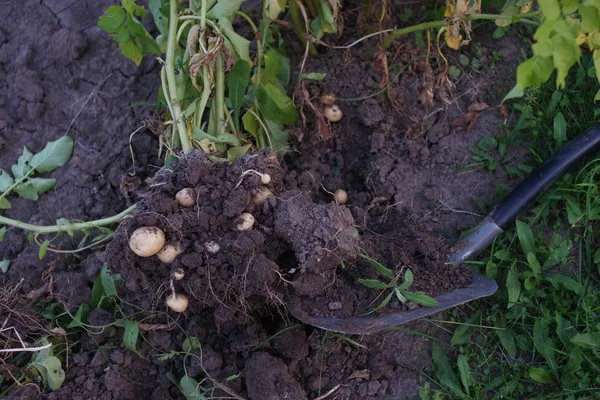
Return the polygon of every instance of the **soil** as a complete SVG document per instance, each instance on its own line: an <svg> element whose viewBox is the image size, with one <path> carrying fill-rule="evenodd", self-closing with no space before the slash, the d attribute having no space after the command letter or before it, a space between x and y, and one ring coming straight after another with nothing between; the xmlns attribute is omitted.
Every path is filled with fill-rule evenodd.
<svg viewBox="0 0 600 400"><path fill-rule="evenodd" d="M436 295L469 284L469 271L445 267L450 245L485 213L475 201L496 202L495 184L510 182L502 167L490 174L482 168L463 169L473 158L469 148L486 135L502 136L503 109L495 107L469 114L475 104L497 105L503 93L494 82L512 80L522 46L515 35L465 49L489 66L482 70L464 70L460 78L431 92L430 79L443 79L444 65L434 54L430 72L413 37L402 39L390 51L390 61L407 68L387 93L357 101L346 101L374 94L384 78L379 60L368 52L376 46L376 38L364 42L349 51L324 49L306 61L305 72L326 72L326 80L306 84L307 98L319 107L318 95L335 93L345 117L324 130L305 106L305 120L282 163L267 150L249 155L230 165L212 162L207 156L195 153L162 170L156 135L146 128L132 134L153 113L152 104L158 89L156 62L148 56L139 68L121 56L115 43L96 28L96 20L113 1L42 0L4 3L5 16L0 25L0 168L9 169L25 146L34 152L67 132L77 143L70 163L50 175L58 180L55 188L36 202L11 198L12 208L2 214L36 224L52 224L59 218L89 220L115 214L138 201L136 212L122 223L107 248L74 257L51 253L39 261L38 248L19 230L9 230L0 245L0 256L13 261L2 285L19 285L20 293L32 299L58 301L71 311L90 299L93 283L104 263L121 276L118 287L126 316L145 311L137 355L122 346L122 328L111 326L96 335L79 329L69 333L68 359L62 358L67 377L60 391L39 393L35 386L15 387L7 398L86 399L183 398L169 377L179 380L184 371L202 380L211 395L229 398L232 392L249 399L308 399L331 392L330 399L375 399L401 395L413 399L421 382L420 368L429 368L429 342L425 337L394 330L352 339L300 324L285 311L285 296L298 296L313 315L348 317L371 310L378 293L359 284L358 278L377 278L372 266L356 256L365 252L399 274L410 267L416 279L410 290ZM185 250L172 265L134 255L127 245L128 235L139 226L158 226ZM179 316L165 308L171 271L183 268L186 278L175 282L175 290L190 297L190 308ZM343 40L329 39L331 44L345 44L357 39L370 21L347 14ZM251 199L263 186L255 173L241 174L249 169L271 174L269 188L273 194L260 206L251 205ZM186 186L195 189L197 206L182 209L175 200L175 193ZM114 321L113 313L97 308L88 315L88 324L101 327ZM187 336L197 337L201 345L191 356L163 356L180 349ZM251 212L256 221L252 231L236 231L240 213ZM444 335L433 325L418 320L407 327L427 335ZM303 49L292 36L287 41L293 65L299 65ZM74 249L82 237L75 236L52 241L53 248ZM331 193L340 187L348 191L349 201L343 206L333 203ZM209 253L204 244L212 240L220 245L218 253ZM416 306L393 301L390 310ZM12 379L5 374L0 394ZM492 50L502 54L500 60L492 61ZM523 156L512 151L513 164ZM491 32L480 31L481 38L491 38ZM389 20L390 27L403 22Z"/></svg>

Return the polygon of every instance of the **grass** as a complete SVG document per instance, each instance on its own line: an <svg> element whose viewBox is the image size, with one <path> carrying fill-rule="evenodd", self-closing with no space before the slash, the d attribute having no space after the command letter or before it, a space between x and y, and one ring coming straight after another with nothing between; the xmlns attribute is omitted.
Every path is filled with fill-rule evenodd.
<svg viewBox="0 0 600 400"><path fill-rule="evenodd" d="M583 399L600 398L600 235L600 199L598 195L600 160L600 155L569 174L552 187L510 230L497 239L490 250L476 262L469 264L473 270L496 279L499 285L499 292L492 297L472 303L452 313L451 320L457 323L449 346L432 345L432 370L428 376L436 385L426 383L420 391L421 399L449 398L454 399ZM600 119L600 107L593 102L597 87L594 83L595 71L589 58L584 58L582 65L571 72L565 90L557 91L552 83L534 88L514 107L521 112L517 122L507 129L504 140L530 134L532 139L531 164L537 164Z"/></svg>

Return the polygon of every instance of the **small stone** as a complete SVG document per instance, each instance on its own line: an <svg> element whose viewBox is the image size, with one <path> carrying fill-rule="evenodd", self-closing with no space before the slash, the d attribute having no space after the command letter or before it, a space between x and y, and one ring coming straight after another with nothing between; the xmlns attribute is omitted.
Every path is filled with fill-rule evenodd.
<svg viewBox="0 0 600 400"><path fill-rule="evenodd" d="M343 308L341 307L343 307L341 302L331 302L328 304L328 308L333 311L334 310L338 310Z"/></svg>

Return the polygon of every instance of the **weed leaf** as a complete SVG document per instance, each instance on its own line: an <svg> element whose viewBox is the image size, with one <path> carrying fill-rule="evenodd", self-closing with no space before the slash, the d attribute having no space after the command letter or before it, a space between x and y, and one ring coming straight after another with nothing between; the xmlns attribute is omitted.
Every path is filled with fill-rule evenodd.
<svg viewBox="0 0 600 400"><path fill-rule="evenodd" d="M402 293L401 289L399 287L395 287L397 288L394 288L394 292L398 300L402 303L404 303L408 301L408 300Z"/></svg>
<svg viewBox="0 0 600 400"><path fill-rule="evenodd" d="M125 347L136 353L137 353L136 346L139 334L139 326L137 322L128 320L125 325L125 328L123 336L123 343Z"/></svg>
<svg viewBox="0 0 600 400"><path fill-rule="evenodd" d="M67 325L67 329L70 329L83 326L82 323L83 323L88 320L87 319L87 314L89 313L90 309L88 304L86 303L82 303L78 308L74 316L73 315L73 320Z"/></svg>
<svg viewBox="0 0 600 400"><path fill-rule="evenodd" d="M535 347L545 360L548 365L552 371L556 370L556 363L554 355L554 350L555 346L549 337L547 324L543 320L536 318L534 323L533 332L533 339Z"/></svg>
<svg viewBox="0 0 600 400"><path fill-rule="evenodd" d="M359 254L360 257L366 260L375 268L378 273L384 277L389 280L394 280L395 276L392 270L384 266L379 262L369 257L364 254ZM406 277L405 275L405 279L406 281Z"/></svg>
<svg viewBox="0 0 600 400"><path fill-rule="evenodd" d="M466 358L463 354L460 354L457 361L457 364L461 380L467 394L468 396L470 393L470 387L473 381L472 375L471 374L471 370Z"/></svg>
<svg viewBox="0 0 600 400"><path fill-rule="evenodd" d="M541 267L539 262L537 259L536 255L532 252L528 252L527 255L527 260L530 267L532 271L535 275L537 275L541 274Z"/></svg>
<svg viewBox="0 0 600 400"><path fill-rule="evenodd" d="M560 285L564 286L568 290L569 290L578 295L582 294L583 288L581 284L574 279L569 277L565 275L559 274L549 273L544 275L544 279L549 282L555 287L557 287Z"/></svg>
<svg viewBox="0 0 600 400"><path fill-rule="evenodd" d="M507 308L511 308L518 302L521 290L521 284L519 280L519 274L516 265L513 265L509 271L507 276L506 283L507 288L508 292L508 303Z"/></svg>
<svg viewBox="0 0 600 400"><path fill-rule="evenodd" d="M567 128L565 119L562 113L558 112L555 116L553 121L554 141L555 139L556 149L561 148L563 143L567 141Z"/></svg>
<svg viewBox="0 0 600 400"><path fill-rule="evenodd" d="M412 292L404 291L402 294L409 300L426 307L436 307L440 305L439 302L422 292Z"/></svg>
<svg viewBox="0 0 600 400"><path fill-rule="evenodd" d="M569 350L572 346L571 340L576 334L576 330L569 321L562 317L558 311L557 311L555 319L557 325L556 329L556 333L559 339L564 346Z"/></svg>
<svg viewBox="0 0 600 400"><path fill-rule="evenodd" d="M11 207L11 203L5 198L0 198L0 209L10 209Z"/></svg>
<svg viewBox="0 0 600 400"><path fill-rule="evenodd" d="M202 393L201 386L195 379L188 376L189 375L184 375L181 379L179 383L181 393L185 396L186 400L205 400L206 398Z"/></svg>
<svg viewBox="0 0 600 400"><path fill-rule="evenodd" d="M5 235L7 231L7 228L6 227L2 227L1 229L0 227L0 241L2 241L3 240Z"/></svg>
<svg viewBox="0 0 600 400"><path fill-rule="evenodd" d="M316 72L313 72L309 73L305 73L300 75L300 79L315 80L319 81L325 79L326 75L325 73Z"/></svg>
<svg viewBox="0 0 600 400"><path fill-rule="evenodd" d="M543 384L550 382L551 378L550 374L543 368L541 366L540 368L536 367L530 367L528 371L530 378L536 382Z"/></svg>
<svg viewBox="0 0 600 400"><path fill-rule="evenodd" d="M101 279L103 288L105 293L107 297L117 296L117 292L115 282L117 279L115 276L111 275L106 264L104 264L100 274Z"/></svg>
<svg viewBox="0 0 600 400"><path fill-rule="evenodd" d="M432 343L432 360L436 376L442 386L448 389L455 395L461 398L464 398L464 393L462 393L458 379L453 370L446 354L437 343Z"/></svg>
<svg viewBox="0 0 600 400"><path fill-rule="evenodd" d="M515 359L517 348L513 333L505 327L503 325L505 324L498 324L501 329L494 330L499 338L501 344L509 356L510 357Z"/></svg>
<svg viewBox="0 0 600 400"><path fill-rule="evenodd" d="M298 113L294 104L287 94L272 83L258 86L256 90L256 96L258 103L260 112L268 119L277 123L286 124L295 124L298 117Z"/></svg>
<svg viewBox="0 0 600 400"><path fill-rule="evenodd" d="M365 286L369 288L380 289L385 289L393 287L392 285L388 284L387 284L376 279L359 279L359 282Z"/></svg>
<svg viewBox="0 0 600 400"><path fill-rule="evenodd" d="M476 331L477 327L473 325L479 321L482 315L478 312L472 315L466 320L464 324L458 325L454 332L453 336L451 340L451 345L455 346L456 345L463 344L469 341L473 333Z"/></svg>
<svg viewBox="0 0 600 400"><path fill-rule="evenodd" d="M369 312L370 313L372 313L380 310L386 307L389 303L392 298L394 291L390 291L390 292L378 306Z"/></svg>
<svg viewBox="0 0 600 400"><path fill-rule="evenodd" d="M516 222L517 234L524 254L532 253L536 255L534 236L532 231L529 225L517 219Z"/></svg>
<svg viewBox="0 0 600 400"><path fill-rule="evenodd" d="M4 258L1 262L0 260L0 271L1 271L6 274L8 271L10 267L11 261L8 259Z"/></svg>
<svg viewBox="0 0 600 400"><path fill-rule="evenodd" d="M201 344L198 338L193 336L185 339L182 343L182 348L184 352L189 353L193 350L197 349L201 349Z"/></svg>
<svg viewBox="0 0 600 400"><path fill-rule="evenodd" d="M571 339L571 343L572 343L579 347L589 349L595 349L600 348L600 339L595 336L600 336L600 335L593 335L589 333L582 334L578 333Z"/></svg>
<svg viewBox="0 0 600 400"><path fill-rule="evenodd" d="M244 101L244 96L249 83L251 69L249 64L245 61L240 60L231 69L228 76L228 88L229 98L231 102L235 125L238 132L240 131L239 121L240 117L240 111Z"/></svg>

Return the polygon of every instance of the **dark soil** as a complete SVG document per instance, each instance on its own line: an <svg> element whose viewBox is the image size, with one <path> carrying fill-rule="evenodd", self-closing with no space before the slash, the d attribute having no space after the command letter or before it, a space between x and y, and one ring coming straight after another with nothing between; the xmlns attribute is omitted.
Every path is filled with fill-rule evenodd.
<svg viewBox="0 0 600 400"><path fill-rule="evenodd" d="M492 175L480 168L460 169L471 161L470 148L486 135L500 136L503 117L498 107L483 111L469 130L461 120L474 102L496 105L503 92L493 85L498 81L513 81L521 44L512 36L463 50L489 60L487 70L464 70L454 87L427 93L430 73L422 62L424 49L419 50L411 37L400 40L390 53L390 61L408 67L389 92L360 101L339 101L345 117L333 126L327 139L310 114L281 165L269 152L254 153L233 165L217 164L196 153L171 166L173 171L159 170L158 139L145 128L131 137L134 159L129 152L130 136L152 112L152 106L130 106L154 100L159 82L153 59L149 56L139 68L121 56L115 43L96 28L97 18L113 1L42 0L4 3L4 17L0 24L0 168L10 169L25 145L34 152L67 132L77 142L72 161L51 175L58 180L55 188L36 202L11 198L12 208L2 214L36 224L53 224L57 218L92 219L115 214L139 200L135 214L121 225L107 250L86 253L78 258L50 253L40 262L37 245L29 243L24 232L10 230L0 245L0 258L13 260L5 279L31 298L59 301L72 310L90 299L92 285L104 263L121 276L118 288L126 315L144 311L145 323L137 347L141 357L122 347L122 328L112 326L95 335L78 329L69 332L69 358L62 356L67 378L59 392L40 394L32 385L10 391L8 398L88 399L183 398L166 373L179 380L185 371L201 380L212 396L231 397L219 385L248 399L308 399L333 391L329 399L375 399L399 395L414 399L422 378L418 369L429 367L429 343L425 337L394 330L352 339L298 324L285 310L285 296L298 296L313 315L346 317L363 313L372 308L378 292L360 285L358 278L377 278L372 266L356 257L362 251L398 273L411 267L416 280L410 290L426 292L433 296L469 284L468 271L449 269L443 264L461 231L475 224L483 212L473 200L495 201L494 184L508 180L501 167ZM306 85L311 101L319 108L318 95L331 92L341 99L361 98L376 93L383 78L379 62L367 53L376 46L376 37L346 52L321 49L321 54L309 58L304 72L325 72L327 79ZM161 264L155 257L143 259L133 255L127 245L128 234L141 225L157 226L186 249L172 265ZM188 294L191 306L179 316L165 308L171 271L181 267L187 276L174 284L177 292ZM251 168L273 176L269 188L274 194L261 206L250 205L251 198L262 186L257 175L247 174L237 188L242 172ZM350 43L369 21L349 14L341 44ZM196 189L198 207L180 208L173 195L184 186ZM203 346L188 357L163 355L179 350L187 336L197 337ZM89 313L88 324L101 327L114 321L113 313L98 309ZM239 213L249 211L257 218L253 231L235 231ZM437 337L443 334L432 324L416 321L407 328ZM344 207L334 204L330 193L339 188L347 190L350 199ZM299 64L303 50L292 37L288 43L293 66ZM75 249L81 237L53 240L54 248ZM442 76L443 66L434 54L432 61L434 78ZM220 252L210 255L203 245L210 240L220 244ZM491 62L492 50L502 53L501 61ZM13 381L6 374L0 392ZM403 307L394 300L388 310ZM391 20L390 27L404 23Z"/></svg>

